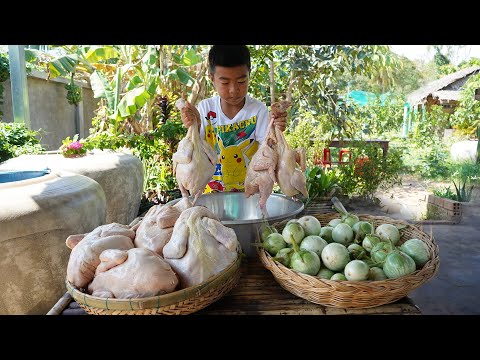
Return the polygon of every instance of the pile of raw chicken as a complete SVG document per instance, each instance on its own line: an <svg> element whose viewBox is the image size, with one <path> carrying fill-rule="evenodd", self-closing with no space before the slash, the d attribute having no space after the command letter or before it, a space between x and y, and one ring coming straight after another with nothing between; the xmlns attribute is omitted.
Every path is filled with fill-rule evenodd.
<svg viewBox="0 0 480 360"><path fill-rule="evenodd" d="M200 138L199 125L200 117L196 107L180 99L176 104L185 117L190 117L194 126L190 126L186 136L178 145L177 152L173 155L174 171L183 197L178 203L153 206L146 214L135 223L128 225L113 223L100 226L89 233L69 236L66 241L67 246L72 249L67 268L67 279L73 286L94 296L126 299L156 296L197 285L224 270L236 260L241 249L234 230L223 225L209 209L203 206L195 206L196 201L215 172L216 154L208 143ZM267 137L250 162L247 171L245 193L246 197L259 193L259 206L266 215L266 203L275 183L278 183L283 193L289 197L301 193L308 197L304 174L305 166L305 153L304 149L292 150L287 143L281 131L270 122ZM272 112L283 112L289 107L289 101L272 104ZM297 169L296 163L301 164L301 170Z"/></svg>
<svg viewBox="0 0 480 360"><path fill-rule="evenodd" d="M140 221L129 226L115 223L100 226L89 233L69 236L66 241L68 247L72 249L67 268L67 280L77 288L94 296L113 298L140 298L161 295L199 284L222 271L236 260L241 247L233 229L224 226L210 210L201 206L193 206L188 198L184 198L175 204L153 206Z"/></svg>

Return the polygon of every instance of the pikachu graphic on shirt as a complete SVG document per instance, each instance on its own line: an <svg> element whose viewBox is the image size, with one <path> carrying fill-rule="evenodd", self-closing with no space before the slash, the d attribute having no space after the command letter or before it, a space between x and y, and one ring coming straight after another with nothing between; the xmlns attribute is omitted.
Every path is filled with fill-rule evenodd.
<svg viewBox="0 0 480 360"><path fill-rule="evenodd" d="M214 126L216 118L216 113L213 111L209 111L207 115L205 118L207 122L207 124L205 127L205 139L207 143L211 145L214 150L215 150L216 135Z"/></svg>
<svg viewBox="0 0 480 360"><path fill-rule="evenodd" d="M237 145L232 145L224 147L221 137L217 136L217 141L220 151L219 158L222 168L223 182L225 185L227 192L232 187L239 188L243 188L243 184L245 180L247 169L243 152L244 149L254 141L253 139L248 139Z"/></svg>
<svg viewBox="0 0 480 360"><path fill-rule="evenodd" d="M208 124L205 128L205 139L207 143L211 145L211 146L215 151L215 144L216 136L215 132L214 127L212 124L211 120L207 118L207 124Z"/></svg>

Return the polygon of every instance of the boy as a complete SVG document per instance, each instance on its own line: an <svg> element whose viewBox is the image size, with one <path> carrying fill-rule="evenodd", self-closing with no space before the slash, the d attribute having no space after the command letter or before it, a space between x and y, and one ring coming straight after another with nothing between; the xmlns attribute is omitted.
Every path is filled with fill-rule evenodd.
<svg viewBox="0 0 480 360"><path fill-rule="evenodd" d="M266 137L270 115L265 105L247 94L251 67L250 52L246 46L226 46L214 45L209 52L209 65L210 79L219 95L201 101L197 107L201 117L200 136L206 140L216 152L218 156L216 171L211 181L207 185L204 192L244 191L244 183L248 165L253 156ZM285 130L287 113L283 112L274 119L274 123L281 131ZM185 107L182 111L182 120L187 129L191 124L184 115Z"/></svg>

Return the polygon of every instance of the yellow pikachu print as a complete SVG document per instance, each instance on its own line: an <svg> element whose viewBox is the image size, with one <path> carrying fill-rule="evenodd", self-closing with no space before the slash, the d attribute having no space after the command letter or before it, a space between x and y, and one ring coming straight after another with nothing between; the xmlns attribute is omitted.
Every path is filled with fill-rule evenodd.
<svg viewBox="0 0 480 360"><path fill-rule="evenodd" d="M252 145L244 152L244 154L251 162L251 158L252 160L254 154L255 154L259 147L259 143L256 141L254 141Z"/></svg>
<svg viewBox="0 0 480 360"><path fill-rule="evenodd" d="M231 145L224 148L221 138L217 136L217 141L220 151L219 158L222 168L223 181L225 185L230 184L243 184L245 180L247 170L244 157L242 150L246 148L254 139L249 139L244 141L237 145Z"/></svg>
<svg viewBox="0 0 480 360"><path fill-rule="evenodd" d="M205 128L205 139L207 143L211 145L211 146L215 151L215 146L216 136L215 132L214 127L211 122L211 120L207 118L207 122L208 124Z"/></svg>

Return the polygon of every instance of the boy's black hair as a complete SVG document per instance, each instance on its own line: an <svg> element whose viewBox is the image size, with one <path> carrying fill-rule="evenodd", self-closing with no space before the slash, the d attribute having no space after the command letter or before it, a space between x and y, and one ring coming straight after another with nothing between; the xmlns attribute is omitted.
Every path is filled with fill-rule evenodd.
<svg viewBox="0 0 480 360"><path fill-rule="evenodd" d="M215 66L233 67L242 65L246 65L250 74L251 68L251 62L250 53L248 47L244 45L213 45L209 52L209 69L211 74L215 73Z"/></svg>

